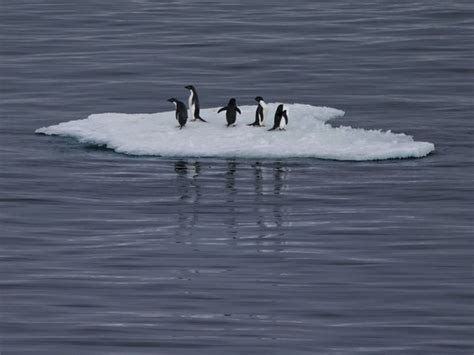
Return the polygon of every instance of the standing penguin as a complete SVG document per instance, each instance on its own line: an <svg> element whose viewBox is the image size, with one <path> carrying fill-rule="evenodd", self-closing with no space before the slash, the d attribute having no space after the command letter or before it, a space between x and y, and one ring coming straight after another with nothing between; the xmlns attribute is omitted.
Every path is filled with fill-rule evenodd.
<svg viewBox="0 0 474 355"><path fill-rule="evenodd" d="M171 98L167 101L174 103L174 104L176 108L176 119L178 122L178 126L181 130L186 124L188 116L187 109L184 103L180 101L175 98Z"/></svg>
<svg viewBox="0 0 474 355"><path fill-rule="evenodd" d="M189 85L184 87L189 90L190 90L190 95L188 100L188 104L190 112L191 120L194 121L199 120L203 122L207 122L207 121L200 117L200 108L199 99L195 88L193 85Z"/></svg>
<svg viewBox="0 0 474 355"><path fill-rule="evenodd" d="M254 98L256 99L254 100L258 102L258 104L255 115L255 121L252 123L247 125L250 126L256 126L263 127L264 125L264 121L266 114L266 106L267 106L265 102L261 96L258 96Z"/></svg>
<svg viewBox="0 0 474 355"><path fill-rule="evenodd" d="M280 104L277 108L274 118L274 123L273 127L268 131L270 131L274 130L278 128L280 130L285 130L286 126L288 125L288 121L287 108L282 104Z"/></svg>
<svg viewBox="0 0 474 355"><path fill-rule="evenodd" d="M228 127L232 125L235 126L237 111L240 115L241 114L241 110L237 107L236 100L235 98L231 98L226 106L218 110L218 114L219 113L225 110L226 110L226 114L227 126Z"/></svg>

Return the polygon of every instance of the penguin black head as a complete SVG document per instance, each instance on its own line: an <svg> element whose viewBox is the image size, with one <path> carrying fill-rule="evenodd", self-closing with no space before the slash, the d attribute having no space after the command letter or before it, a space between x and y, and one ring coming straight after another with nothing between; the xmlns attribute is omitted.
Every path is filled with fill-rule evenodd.
<svg viewBox="0 0 474 355"><path fill-rule="evenodd" d="M231 105L235 105L236 103L236 99L234 98L232 98L230 99L228 104Z"/></svg>
<svg viewBox="0 0 474 355"><path fill-rule="evenodd" d="M282 104L280 104L277 108L276 112L277 111L279 113L281 113L285 111L284 109L284 105Z"/></svg>
<svg viewBox="0 0 474 355"><path fill-rule="evenodd" d="M195 89L193 85L188 85L184 87L189 90L193 90L194 92Z"/></svg>
<svg viewBox="0 0 474 355"><path fill-rule="evenodd" d="M173 98L168 99L167 101L169 102L176 103L177 101L177 99L173 97Z"/></svg>
<svg viewBox="0 0 474 355"><path fill-rule="evenodd" d="M256 98L255 96L255 101L259 102L264 100L263 99L261 96L257 96Z"/></svg>

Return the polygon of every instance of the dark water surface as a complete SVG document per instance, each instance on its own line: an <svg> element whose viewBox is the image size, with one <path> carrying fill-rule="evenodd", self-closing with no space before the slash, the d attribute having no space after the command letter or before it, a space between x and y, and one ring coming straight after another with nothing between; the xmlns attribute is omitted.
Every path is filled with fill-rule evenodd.
<svg viewBox="0 0 474 355"><path fill-rule="evenodd" d="M472 1L308 1L184 1L118 0L113 2L52 0L2 0L0 4L0 86L1 354L471 354L474 346L473 283L473 130L474 18ZM357 127L391 129L436 144L436 152L425 159L353 163L316 160L262 160L176 159L129 157L62 138L33 135L36 128L104 112L155 112L169 110L168 96L188 97L182 86L193 83L198 87L203 107L216 107L235 95L242 104L249 104L257 93L272 101L296 102L335 107L347 111L346 117L333 123Z"/></svg>

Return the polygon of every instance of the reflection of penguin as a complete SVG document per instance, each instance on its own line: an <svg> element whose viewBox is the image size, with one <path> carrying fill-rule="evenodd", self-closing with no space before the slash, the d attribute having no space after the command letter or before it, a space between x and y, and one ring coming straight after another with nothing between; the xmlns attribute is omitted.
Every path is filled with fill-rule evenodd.
<svg viewBox="0 0 474 355"><path fill-rule="evenodd" d="M274 123L273 127L268 131L270 131L274 130L278 128L280 130L285 130L286 127L288 123L287 108L282 104L280 104L277 108L276 113L275 111Z"/></svg>
<svg viewBox="0 0 474 355"><path fill-rule="evenodd" d="M252 205L253 205L253 214L256 219L256 223L261 229L265 229L265 224L264 224L266 208L262 207L262 204L264 207L263 186L263 180L262 167L260 162L255 162L254 166L253 164L255 179L255 193L253 194L254 198ZM265 233L261 230L259 238L263 239L265 237Z"/></svg>
<svg viewBox="0 0 474 355"><path fill-rule="evenodd" d="M255 175L255 195L258 196L262 195L262 181L263 183L262 170L261 163L257 161L257 163L256 161L254 166L253 164Z"/></svg>
<svg viewBox="0 0 474 355"><path fill-rule="evenodd" d="M284 177L286 171L281 162L277 161L274 167L274 195L279 196L283 187ZM282 210L282 205L279 203L274 203L273 206L273 211L274 221L276 225L279 229L283 226L283 218L284 216Z"/></svg>
<svg viewBox="0 0 474 355"><path fill-rule="evenodd" d="M178 122L180 130L181 129L185 126L185 125L187 121L188 115L186 107L184 103L180 101L175 98L171 98L167 101L174 103L176 108L176 118Z"/></svg>
<svg viewBox="0 0 474 355"><path fill-rule="evenodd" d="M179 160L175 162L174 167L175 172L179 175L177 176L186 176L187 174L187 166L186 162L182 160Z"/></svg>
<svg viewBox="0 0 474 355"><path fill-rule="evenodd" d="M176 173L176 179L175 186L176 190L179 200L176 204L173 209L177 215L176 227L177 225L176 236L176 242L181 243L186 240L189 236L189 214L186 201L190 198L189 189L189 185L187 177L188 169L186 161L181 160L174 162L174 170Z"/></svg>
<svg viewBox="0 0 474 355"><path fill-rule="evenodd" d="M177 178L178 185L177 183L178 193L181 201L182 200L187 200L189 197L189 184L187 180L187 176L188 172L187 162L180 160L174 163L174 169L177 175L178 180Z"/></svg>
<svg viewBox="0 0 474 355"><path fill-rule="evenodd" d="M255 99L258 103L257 110L256 108L255 121L252 123L247 125L250 126L257 126L261 127L264 126L264 120L266 113L266 106L267 106L265 102L261 96L259 96L255 97Z"/></svg>
<svg viewBox="0 0 474 355"><path fill-rule="evenodd" d="M199 212L201 192L199 177L201 167L199 162L189 163L187 161L179 160L174 163L174 170L176 174L175 186L177 190L177 194L179 200L173 209L177 214L177 230L178 242L182 242L188 240L192 237L195 229L194 227L199 224Z"/></svg>
<svg viewBox="0 0 474 355"><path fill-rule="evenodd" d="M237 226L236 211L235 204L236 206L235 200L237 192L235 185L235 177L237 164L233 161L227 161L227 171L225 176L227 192L227 196L225 205L228 209L228 213L226 213L226 225L229 227L228 230L229 235L234 239L236 239L238 231Z"/></svg>
<svg viewBox="0 0 474 355"><path fill-rule="evenodd" d="M226 182L226 186L231 192L235 192L235 176L236 168L237 164L233 161L228 161L227 165Z"/></svg>
<svg viewBox="0 0 474 355"><path fill-rule="evenodd" d="M207 121L200 117L200 108L199 99L195 88L193 85L189 85L184 88L191 90L190 91L190 95L188 100L188 104L190 112L191 119L192 121L199 120L203 122L207 122Z"/></svg>
<svg viewBox="0 0 474 355"><path fill-rule="evenodd" d="M201 165L197 160L194 164L194 173L193 178L194 178L198 177L201 171Z"/></svg>
<svg viewBox="0 0 474 355"><path fill-rule="evenodd" d="M201 171L201 166L199 162L194 162L192 165L185 161L181 160L174 163L174 169L177 175L179 181L181 182L179 186L183 191L180 195L181 199L187 199L191 196L188 195L188 190L190 186L194 186L196 189L196 199L201 196L199 192L200 188L197 183L197 178Z"/></svg>
<svg viewBox="0 0 474 355"><path fill-rule="evenodd" d="M231 126L231 125L235 126L237 111L240 115L241 113L240 109L237 106L235 98L231 98L226 106L218 110L218 114L219 113L225 110L226 112L227 127Z"/></svg>
<svg viewBox="0 0 474 355"><path fill-rule="evenodd" d="M274 169L274 195L278 195L282 192L281 191L283 184L283 175L285 171L281 163L282 162L276 162Z"/></svg>

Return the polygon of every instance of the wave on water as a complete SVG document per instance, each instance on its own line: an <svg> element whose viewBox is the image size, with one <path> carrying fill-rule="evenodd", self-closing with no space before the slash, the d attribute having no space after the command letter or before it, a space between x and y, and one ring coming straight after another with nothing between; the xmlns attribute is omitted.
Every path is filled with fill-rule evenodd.
<svg viewBox="0 0 474 355"><path fill-rule="evenodd" d="M132 155L148 155L174 157L229 157L252 158L313 158L357 161L424 157L434 150L434 144L427 142L416 142L411 136L376 130L359 129L345 126L333 127L325 122L344 115L344 111L332 108L298 104L285 104L289 113L289 125L286 131L266 131L273 125L273 115L278 103L268 104L268 115L265 128L246 126L247 123L254 122L255 106L240 106L242 113L237 119L237 127L226 128L225 113L217 114L217 108L205 109L201 110L201 115L209 123L193 122L189 121L182 130L177 129L174 111L149 114L135 114L113 113L94 114L85 119L71 121L37 129L36 134L55 135L75 138L80 142L107 147L117 152Z"/></svg>

